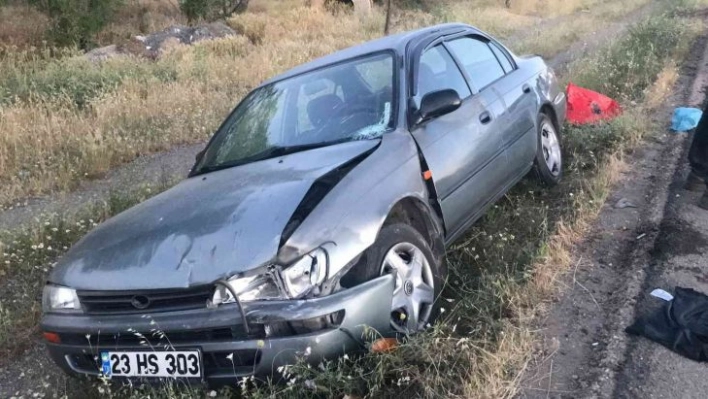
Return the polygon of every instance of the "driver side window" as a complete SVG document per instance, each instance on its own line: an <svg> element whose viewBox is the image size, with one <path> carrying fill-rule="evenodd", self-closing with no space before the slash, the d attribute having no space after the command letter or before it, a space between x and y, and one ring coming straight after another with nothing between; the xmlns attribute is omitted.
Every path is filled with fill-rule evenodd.
<svg viewBox="0 0 708 399"><path fill-rule="evenodd" d="M432 48L425 51L421 57L419 67L417 81L417 96L419 100L426 94L432 92L447 89L455 89L462 100L472 95L470 89L465 80L461 72L448 52L443 45L437 45Z"/></svg>

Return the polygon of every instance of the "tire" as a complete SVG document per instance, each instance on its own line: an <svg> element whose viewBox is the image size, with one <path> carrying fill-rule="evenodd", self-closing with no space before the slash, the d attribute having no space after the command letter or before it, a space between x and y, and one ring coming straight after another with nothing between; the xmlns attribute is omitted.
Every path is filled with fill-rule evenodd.
<svg viewBox="0 0 708 399"><path fill-rule="evenodd" d="M398 223L384 226L378 235L376 242L365 252L361 270L363 278L367 281L388 273L397 273L396 284L391 305L391 326L394 332L402 334L411 334L425 329L428 325L433 323L439 312L439 306L436 305L446 279L446 269L443 261L436 259L431 250L429 244L417 230L406 224ZM420 274L420 281L415 274L417 269L413 264L413 253L421 257ZM408 309L415 301L415 297L421 300L417 320L412 311ZM399 273L396 267L390 265L394 262L403 272ZM404 262L409 261L404 266L399 260ZM408 270L411 274L405 275ZM424 302L429 299L430 303Z"/></svg>
<svg viewBox="0 0 708 399"><path fill-rule="evenodd" d="M534 163L534 174L541 183L549 187L555 186L561 181L563 173L561 142L560 133L548 115L540 113L538 121L538 141L536 157Z"/></svg>

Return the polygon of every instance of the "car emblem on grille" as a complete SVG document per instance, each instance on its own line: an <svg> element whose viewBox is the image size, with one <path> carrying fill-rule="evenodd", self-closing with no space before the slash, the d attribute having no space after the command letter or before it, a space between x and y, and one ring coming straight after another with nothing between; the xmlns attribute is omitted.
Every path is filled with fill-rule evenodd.
<svg viewBox="0 0 708 399"><path fill-rule="evenodd" d="M132 306L140 310L146 309L150 304L151 303L150 299L146 296L142 295L137 295L132 297L131 302Z"/></svg>

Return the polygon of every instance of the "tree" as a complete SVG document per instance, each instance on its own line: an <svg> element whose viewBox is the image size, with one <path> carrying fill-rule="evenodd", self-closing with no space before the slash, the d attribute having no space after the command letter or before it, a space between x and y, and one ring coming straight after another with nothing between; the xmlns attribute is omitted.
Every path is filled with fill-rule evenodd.
<svg viewBox="0 0 708 399"><path fill-rule="evenodd" d="M392 0L387 0L386 16L385 23L384 34L387 35L389 34L391 18L391 12Z"/></svg>

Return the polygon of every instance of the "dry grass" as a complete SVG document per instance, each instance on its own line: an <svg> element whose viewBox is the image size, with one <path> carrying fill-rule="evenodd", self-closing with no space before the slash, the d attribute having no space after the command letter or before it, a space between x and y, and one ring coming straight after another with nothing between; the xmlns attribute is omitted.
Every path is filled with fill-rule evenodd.
<svg viewBox="0 0 708 399"><path fill-rule="evenodd" d="M0 6L0 47L7 46L13 46L23 48L41 45L44 33L49 26L49 19L43 14L32 7L26 6L9 5L4 7Z"/></svg>
<svg viewBox="0 0 708 399"><path fill-rule="evenodd" d="M592 32L596 31L608 23L617 20L622 16L626 15L650 2L652 0L626 0L615 2L605 2L601 5L587 10L571 17L559 19L552 24L544 24L536 26L517 41L511 44L512 48L521 53L535 53L549 58L558 54L565 44L574 42Z"/></svg>
<svg viewBox="0 0 708 399"><path fill-rule="evenodd" d="M530 15L538 15L546 17L556 17L571 14L582 10L586 10L595 6L608 2L608 0L526 0L528 1L511 0L511 10L516 13Z"/></svg>

